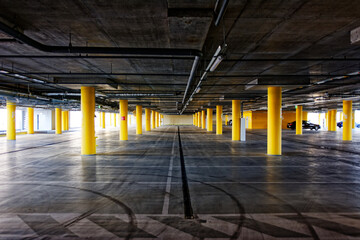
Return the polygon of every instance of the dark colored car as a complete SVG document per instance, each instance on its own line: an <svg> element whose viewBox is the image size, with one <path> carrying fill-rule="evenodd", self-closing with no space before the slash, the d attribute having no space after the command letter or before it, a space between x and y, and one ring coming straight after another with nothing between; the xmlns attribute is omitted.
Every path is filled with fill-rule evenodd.
<svg viewBox="0 0 360 240"><path fill-rule="evenodd" d="M311 122L303 120L302 123L302 128L305 129L316 130L316 131L320 129L321 128L320 125L311 123ZM287 128L289 128L293 130L297 129L296 128L296 121L292 122L287 124Z"/></svg>
<svg viewBox="0 0 360 240"><path fill-rule="evenodd" d="M232 126L232 120L229 120L228 123L228 125Z"/></svg>
<svg viewBox="0 0 360 240"><path fill-rule="evenodd" d="M337 126L340 128L344 127L343 126L343 121L339 121L341 122L337 122ZM360 124L359 123L355 123L355 127L358 128L360 128Z"/></svg>

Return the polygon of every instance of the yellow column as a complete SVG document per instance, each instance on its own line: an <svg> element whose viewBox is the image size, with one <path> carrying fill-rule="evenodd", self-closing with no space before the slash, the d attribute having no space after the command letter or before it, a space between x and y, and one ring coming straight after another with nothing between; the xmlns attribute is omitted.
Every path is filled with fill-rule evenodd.
<svg viewBox="0 0 360 240"><path fill-rule="evenodd" d="M352 139L352 101L349 101L343 100L343 140L347 141L351 141Z"/></svg>
<svg viewBox="0 0 360 240"><path fill-rule="evenodd" d="M9 101L7 101L7 129L6 133L7 137L7 140L16 140L16 123L15 118L16 108L16 104Z"/></svg>
<svg viewBox="0 0 360 240"><path fill-rule="evenodd" d="M228 123L228 115L225 115L225 124L227 127Z"/></svg>
<svg viewBox="0 0 360 240"><path fill-rule="evenodd" d="M151 112L151 116L152 126L151 124L153 130L154 129L156 128L155 117L155 111L152 110Z"/></svg>
<svg viewBox="0 0 360 240"><path fill-rule="evenodd" d="M69 128L69 111L70 110L66 111L66 129L68 132Z"/></svg>
<svg viewBox="0 0 360 240"><path fill-rule="evenodd" d="M326 114L326 126L328 131L330 131L330 116L331 112L329 111L327 111Z"/></svg>
<svg viewBox="0 0 360 240"><path fill-rule="evenodd" d="M355 129L355 111L352 111L352 129Z"/></svg>
<svg viewBox="0 0 360 240"><path fill-rule="evenodd" d="M318 123L321 127L321 113L318 113Z"/></svg>
<svg viewBox="0 0 360 240"><path fill-rule="evenodd" d="M240 141L240 100L232 100L232 140L238 141L239 139Z"/></svg>
<svg viewBox="0 0 360 240"><path fill-rule="evenodd" d="M156 111L156 127L159 127L160 119L160 117L158 116L160 116L158 111L157 113Z"/></svg>
<svg viewBox="0 0 360 240"><path fill-rule="evenodd" d="M303 106L298 105L296 109L296 133L297 135L301 135L302 133L302 128L303 114L302 112Z"/></svg>
<svg viewBox="0 0 360 240"><path fill-rule="evenodd" d="M343 115L344 113L345 112L340 112L340 121L343 121L344 119Z"/></svg>
<svg viewBox="0 0 360 240"><path fill-rule="evenodd" d="M221 135L222 133L222 107L221 105L217 105L216 108L216 133L217 135Z"/></svg>
<svg viewBox="0 0 360 240"><path fill-rule="evenodd" d="M207 108L207 131L212 132L213 130L213 109L209 108Z"/></svg>
<svg viewBox="0 0 360 240"><path fill-rule="evenodd" d="M113 113L114 125L115 128L117 125L117 114L115 113Z"/></svg>
<svg viewBox="0 0 360 240"><path fill-rule="evenodd" d="M95 88L91 87L81 86L81 102L82 124L82 138L81 155L92 155L96 154L96 149L95 126L94 118L95 114Z"/></svg>
<svg viewBox="0 0 360 240"><path fill-rule="evenodd" d="M105 116L105 112L101 112L101 128L105 129L105 124L106 126L105 122L106 123L105 119L106 121Z"/></svg>
<svg viewBox="0 0 360 240"><path fill-rule="evenodd" d="M120 116L120 140L128 140L128 124L127 120L128 116L128 100L120 100L119 106Z"/></svg>
<svg viewBox="0 0 360 240"><path fill-rule="evenodd" d="M56 108L55 110L56 120L56 124L55 122L56 128L55 130L56 134L62 134L62 112L61 108Z"/></svg>
<svg viewBox="0 0 360 240"><path fill-rule="evenodd" d="M198 113L198 127L201 128L202 126L201 121L202 123L202 116L201 118L202 113L200 110Z"/></svg>
<svg viewBox="0 0 360 240"><path fill-rule="evenodd" d="M193 125L195 125L195 114L191 115L193 116Z"/></svg>
<svg viewBox="0 0 360 240"><path fill-rule="evenodd" d="M141 133L142 135L142 106L138 105L136 107L136 121L137 125L136 130L136 134L140 135Z"/></svg>
<svg viewBox="0 0 360 240"><path fill-rule="evenodd" d="M62 119L61 124L62 131L65 131L66 129L66 111L62 111L61 114L62 118L61 116Z"/></svg>
<svg viewBox="0 0 360 240"><path fill-rule="evenodd" d="M197 126L197 113L195 113L194 116L194 126Z"/></svg>
<svg viewBox="0 0 360 240"><path fill-rule="evenodd" d="M267 154L272 155L281 155L282 152L281 147L281 104L282 100L281 87L268 87L268 112L267 135Z"/></svg>
<svg viewBox="0 0 360 240"><path fill-rule="evenodd" d="M332 110L331 119L331 131L336 131L337 125L336 118L337 110Z"/></svg>
<svg viewBox="0 0 360 240"><path fill-rule="evenodd" d="M202 116L201 114L202 120L201 121L202 129L205 129L206 127L206 117L205 110L202 110Z"/></svg>
<svg viewBox="0 0 360 240"><path fill-rule="evenodd" d="M146 122L146 126L145 130L147 131L151 131L151 115L150 117L151 113L151 110L147 108L145 108L145 114Z"/></svg>
<svg viewBox="0 0 360 240"><path fill-rule="evenodd" d="M28 109L27 107L28 113L28 134L34 134L34 109L29 107Z"/></svg>

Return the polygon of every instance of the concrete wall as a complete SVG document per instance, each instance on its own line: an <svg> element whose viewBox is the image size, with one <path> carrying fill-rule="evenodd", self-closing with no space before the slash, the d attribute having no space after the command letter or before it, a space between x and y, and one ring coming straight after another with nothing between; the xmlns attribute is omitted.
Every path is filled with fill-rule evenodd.
<svg viewBox="0 0 360 240"><path fill-rule="evenodd" d="M296 111L283 111L282 114L282 119L283 117L282 124L282 129L287 129L287 124L291 122L296 121ZM304 118L304 113L303 116Z"/></svg>
<svg viewBox="0 0 360 240"><path fill-rule="evenodd" d="M192 125L193 123L193 116L191 115L164 115L164 125Z"/></svg>

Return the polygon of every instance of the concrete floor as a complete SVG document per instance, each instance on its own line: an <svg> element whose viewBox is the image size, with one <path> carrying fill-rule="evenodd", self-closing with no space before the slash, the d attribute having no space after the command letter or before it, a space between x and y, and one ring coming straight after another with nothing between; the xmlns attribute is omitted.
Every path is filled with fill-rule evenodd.
<svg viewBox="0 0 360 240"><path fill-rule="evenodd" d="M231 129L224 126L224 135L218 136L192 126L180 126L180 132L183 157L181 157L177 126L164 126L140 136L135 136L135 129L130 129L129 141L120 143L118 129L101 130L97 131L98 156L80 157L81 133L76 131L58 135L50 134L22 135L14 142L0 137L0 239L161 239L360 239L360 130L354 130L354 140L346 144L341 139L341 132L307 131L301 136L296 136L294 131L283 130L283 156L266 156L266 130L247 131L247 142L231 142ZM194 219L184 219L184 213L192 210ZM184 202L184 195L186 182L188 186L189 199ZM182 159L186 170L186 179L181 172Z"/></svg>

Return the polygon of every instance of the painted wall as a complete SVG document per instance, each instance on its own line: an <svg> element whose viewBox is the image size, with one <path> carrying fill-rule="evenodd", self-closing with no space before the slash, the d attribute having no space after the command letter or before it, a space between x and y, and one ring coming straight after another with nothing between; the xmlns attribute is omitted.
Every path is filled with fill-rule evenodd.
<svg viewBox="0 0 360 240"><path fill-rule="evenodd" d="M267 129L267 111L253 111L252 114L252 128L255 129Z"/></svg>
<svg viewBox="0 0 360 240"><path fill-rule="evenodd" d="M287 124L291 122L296 121L296 111L283 111L282 114L282 129L287 129ZM304 116L304 111L303 113L303 118Z"/></svg>
<svg viewBox="0 0 360 240"><path fill-rule="evenodd" d="M252 111L244 111L243 117L245 118L245 122L247 130L248 129L253 129L252 120Z"/></svg>
<svg viewBox="0 0 360 240"><path fill-rule="evenodd" d="M192 125L193 123L193 116L191 115L164 115L164 125Z"/></svg>

